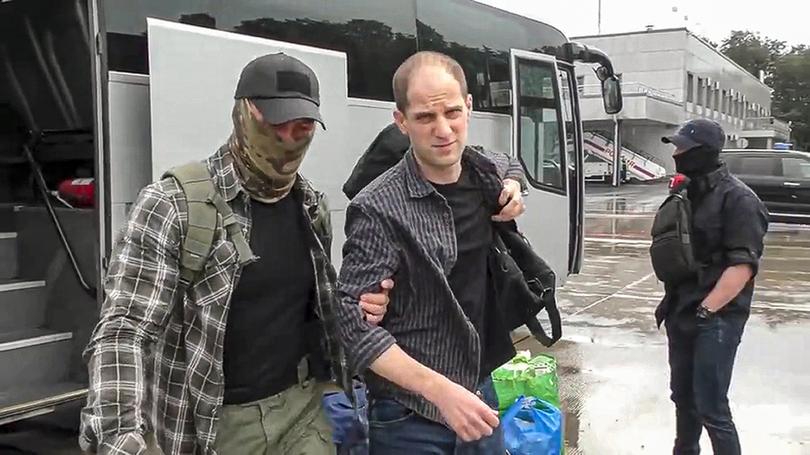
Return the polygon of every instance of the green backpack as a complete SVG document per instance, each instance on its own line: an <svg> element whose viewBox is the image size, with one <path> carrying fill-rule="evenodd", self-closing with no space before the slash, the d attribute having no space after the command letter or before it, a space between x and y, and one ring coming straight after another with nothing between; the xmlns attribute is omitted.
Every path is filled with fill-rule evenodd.
<svg viewBox="0 0 810 455"><path fill-rule="evenodd" d="M180 259L180 281L186 284L192 283L205 266L212 247L217 224L218 214L222 216L223 224L230 239L235 245L240 265L244 265L251 261L253 254L240 226L228 204L216 189L204 162L191 162L171 169L163 174L163 178L173 177L186 196L188 213L187 232L183 240Z"/></svg>

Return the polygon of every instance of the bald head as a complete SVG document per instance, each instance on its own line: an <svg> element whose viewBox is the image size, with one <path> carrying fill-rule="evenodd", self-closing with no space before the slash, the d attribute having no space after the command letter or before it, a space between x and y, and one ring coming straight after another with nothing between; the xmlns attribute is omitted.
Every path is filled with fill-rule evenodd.
<svg viewBox="0 0 810 455"><path fill-rule="evenodd" d="M408 91L412 76L417 73L420 69L427 67L437 67L443 69L455 79L459 84L462 95L466 98L468 91L465 75L463 70L459 63L454 59L444 54L428 51L422 51L414 54L403 62L394 74L393 83L393 89L396 106L399 111L404 113L408 107L409 103L408 98Z"/></svg>

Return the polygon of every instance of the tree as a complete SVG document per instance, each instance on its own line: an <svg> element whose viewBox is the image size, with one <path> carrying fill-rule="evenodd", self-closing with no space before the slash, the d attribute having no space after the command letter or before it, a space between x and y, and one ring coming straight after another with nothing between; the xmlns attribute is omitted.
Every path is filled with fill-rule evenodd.
<svg viewBox="0 0 810 455"><path fill-rule="evenodd" d="M772 73L775 63L785 51L786 42L762 37L757 32L735 30L721 44L720 51L730 58L756 77L760 77L760 70L765 73L766 77Z"/></svg>
<svg viewBox="0 0 810 455"><path fill-rule="evenodd" d="M791 139L796 145L798 149L810 150L810 48L803 46L796 46L788 53L778 59L774 66L772 80L774 112L778 118L792 123Z"/></svg>
<svg viewBox="0 0 810 455"><path fill-rule="evenodd" d="M763 71L766 76L765 81L773 90L773 112L775 117L791 123L791 140L798 149L810 150L810 48L806 45L795 45L788 52L786 42L764 37L750 31L732 31L729 37L724 40L720 48L722 52L756 77Z"/></svg>

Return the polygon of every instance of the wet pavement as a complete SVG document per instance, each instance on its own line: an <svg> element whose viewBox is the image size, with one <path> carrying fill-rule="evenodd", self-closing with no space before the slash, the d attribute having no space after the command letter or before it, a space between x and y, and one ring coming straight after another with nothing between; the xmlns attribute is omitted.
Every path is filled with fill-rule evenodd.
<svg viewBox="0 0 810 455"><path fill-rule="evenodd" d="M586 200L586 234L583 272L571 278L558 293L558 303L563 316L564 338L549 350L530 340L522 341L518 348L554 354L558 361L568 455L670 454L675 425L674 406L669 400L666 334L656 329L653 312L664 292L653 274L648 255L650 226L656 209L666 195L666 185L638 185L614 190L605 186L589 187ZM732 409L745 454L810 454L810 362L806 361L810 345L810 226L772 224L766 240L766 249L756 287L752 313L739 349L730 395ZM705 431L702 442L703 453L713 453Z"/></svg>
<svg viewBox="0 0 810 455"><path fill-rule="evenodd" d="M666 336L654 326L653 310L664 293L652 273L648 257L649 230L655 210L667 192L664 185L632 185L615 191L607 187L589 187L587 196L585 258L582 273L572 277L558 293L558 302L563 315L564 338L549 351L558 359L561 393L565 415L565 434L569 455L668 454L674 434L674 407L669 400ZM744 452L756 455L810 454L810 362L806 361L810 346L810 227L773 224L770 228L750 319L740 347L730 397ZM17 443L29 451L12 452L0 442L0 453L39 453L77 455L75 433L35 427L27 434L18 434ZM517 346L537 353L547 351L535 342L524 340ZM708 439L704 434L703 453L712 453Z"/></svg>

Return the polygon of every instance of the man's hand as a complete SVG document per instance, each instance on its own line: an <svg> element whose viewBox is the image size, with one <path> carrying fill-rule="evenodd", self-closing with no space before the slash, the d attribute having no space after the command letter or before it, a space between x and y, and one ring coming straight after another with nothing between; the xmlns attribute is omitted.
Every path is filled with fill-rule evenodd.
<svg viewBox="0 0 810 455"><path fill-rule="evenodd" d="M431 386L424 396L438 408L444 418L460 439L466 442L476 441L482 438L492 435L493 431L499 424L498 411L492 409L480 398L463 387L440 375L436 375L436 384Z"/></svg>
<svg viewBox="0 0 810 455"><path fill-rule="evenodd" d="M702 305L712 313L718 312L739 295L739 294L753 276L753 270L750 264L739 264L726 268L715 286L702 302Z"/></svg>
<svg viewBox="0 0 810 455"><path fill-rule="evenodd" d="M402 350L398 345L393 344L370 364L369 368L378 375L405 389L420 395L435 405L451 428L463 441L474 441L492 434L499 423L497 411L492 409L476 395L442 375L434 371L415 360Z"/></svg>
<svg viewBox="0 0 810 455"><path fill-rule="evenodd" d="M360 305L363 311L365 319L371 324L376 325L381 322L386 312L387 306L389 302L389 292L394 286L394 282L390 279L386 279L381 282L381 292L377 293L369 293L361 295L360 300Z"/></svg>
<svg viewBox="0 0 810 455"><path fill-rule="evenodd" d="M503 189L499 198L499 204L503 207L499 214L492 216L492 220L498 222L504 222L513 220L525 212L525 205L522 199L521 186L519 182L511 179L504 179L503 184Z"/></svg>

